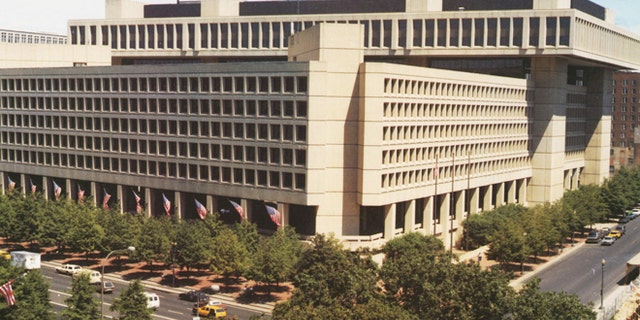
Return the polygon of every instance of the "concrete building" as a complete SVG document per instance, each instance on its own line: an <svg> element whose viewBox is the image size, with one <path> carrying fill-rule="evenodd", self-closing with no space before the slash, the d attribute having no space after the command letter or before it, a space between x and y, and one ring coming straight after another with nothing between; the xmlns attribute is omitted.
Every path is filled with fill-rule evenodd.
<svg viewBox="0 0 640 320"><path fill-rule="evenodd" d="M638 125L640 121L640 100L638 100L640 87L640 74L636 71L620 71L613 74L613 93L611 155L610 166L611 171L617 170L624 167L637 165L637 159L640 159L640 129Z"/></svg>
<svg viewBox="0 0 640 320"><path fill-rule="evenodd" d="M639 69L640 37L613 25L613 13L589 1L549 0L493 1L449 0L383 0L254 2L231 0L206 0L166 5L148 5L126 0L106 0L106 19L69 21L69 47L109 49L111 66L51 68L19 68L0 70L0 180L6 185L10 179L27 194L33 186L54 198L57 185L67 197L75 199L80 188L98 203L117 203L126 212L135 212L137 196L148 216L168 213L185 218L197 218L197 201L229 222L239 219L233 203L240 205L245 216L264 230L278 227L269 216L277 210L283 225L292 225L300 234L333 233L350 247L375 247L399 234L415 231L440 236L448 248L462 237L461 222L468 216L509 203L535 204L559 199L565 190L577 188L579 184L600 183L608 176L611 129L612 73L619 69Z"/></svg>

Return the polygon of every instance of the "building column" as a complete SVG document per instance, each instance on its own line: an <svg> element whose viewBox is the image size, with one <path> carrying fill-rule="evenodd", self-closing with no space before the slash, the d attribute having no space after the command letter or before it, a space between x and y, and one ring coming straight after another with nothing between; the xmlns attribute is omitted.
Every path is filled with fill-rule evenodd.
<svg viewBox="0 0 640 320"><path fill-rule="evenodd" d="M423 210L423 216L422 227L425 232L425 234L429 235L433 235L433 226L434 222L433 215L433 210L434 197L433 196L425 198Z"/></svg>
<svg viewBox="0 0 640 320"><path fill-rule="evenodd" d="M185 214L182 209L181 206L181 201L182 193L178 191L175 191L174 194L174 200L173 198L174 203L175 213L180 220L181 218L181 220L185 218L184 216Z"/></svg>
<svg viewBox="0 0 640 320"><path fill-rule="evenodd" d="M64 186L63 193L67 193L66 194L67 199L72 200L72 183L71 179L64 179Z"/></svg>
<svg viewBox="0 0 640 320"><path fill-rule="evenodd" d="M505 183L503 182L497 184L496 201L495 206L497 207L505 205Z"/></svg>
<svg viewBox="0 0 640 320"><path fill-rule="evenodd" d="M205 203L204 205L207 210L210 214L214 213L215 211L219 211L218 207L217 209L217 204L215 198L211 195L206 195Z"/></svg>
<svg viewBox="0 0 640 320"><path fill-rule="evenodd" d="M415 199L410 201L406 207L406 210L404 214L404 232L405 234L413 231L414 227L415 219L416 202Z"/></svg>
<svg viewBox="0 0 640 320"><path fill-rule="evenodd" d="M396 209L396 204L395 203L384 206L385 215L384 222L384 232L383 236L385 240L393 239L395 232Z"/></svg>
<svg viewBox="0 0 640 320"><path fill-rule="evenodd" d="M571 188L571 176L572 170L570 169L564 171L564 179L563 186L564 190L570 190Z"/></svg>
<svg viewBox="0 0 640 320"><path fill-rule="evenodd" d="M116 185L116 191L117 203L119 204L120 208L120 213L123 213L125 210L124 203L125 205L123 194L123 190L122 185L118 185L120 184Z"/></svg>
<svg viewBox="0 0 640 320"><path fill-rule="evenodd" d="M581 171L580 171L581 169L580 168L576 168L575 170L574 168L574 173L572 177L571 185L572 190L577 190L579 187L579 179Z"/></svg>
<svg viewBox="0 0 640 320"><path fill-rule="evenodd" d="M506 183L507 203L509 204L516 203L516 182L514 181L510 181Z"/></svg>
<svg viewBox="0 0 640 320"><path fill-rule="evenodd" d="M609 154L611 146L611 114L612 84L612 71L601 68L588 68L585 72L587 91L586 126L585 132L587 141L585 153L585 165L581 179L580 184L593 184L600 185L609 175Z"/></svg>
<svg viewBox="0 0 640 320"><path fill-rule="evenodd" d="M92 200L96 205L96 206L100 206L98 205L97 194L96 183L94 182L90 182L90 189L89 193ZM86 190L85 193L87 193Z"/></svg>
<svg viewBox="0 0 640 320"><path fill-rule="evenodd" d="M453 240L455 246L455 242L462 234L462 222L465 216L465 195L463 191L456 193L460 196L454 197L454 214L456 222L454 226L457 228L454 235Z"/></svg>
<svg viewBox="0 0 640 320"><path fill-rule="evenodd" d="M277 205L277 209L281 214L281 219L282 217L281 223L281 227L278 228L283 228L287 225L289 225L289 206L287 203L283 203L279 202Z"/></svg>
<svg viewBox="0 0 640 320"><path fill-rule="evenodd" d="M488 211L492 209L493 209L492 202L493 189L493 185L489 185L486 187L486 191L482 200L483 202L483 207L484 211Z"/></svg>
<svg viewBox="0 0 640 320"><path fill-rule="evenodd" d="M152 199L151 188L145 188L144 193L144 198L143 200L145 201L146 205L144 209L144 215L148 218L152 216L152 203L153 203Z"/></svg>
<svg viewBox="0 0 640 320"><path fill-rule="evenodd" d="M478 213L479 205L479 188L473 188L467 191L470 192L469 214L474 214Z"/></svg>
<svg viewBox="0 0 640 320"><path fill-rule="evenodd" d="M449 244L450 242L449 238L449 234L451 219L450 215L451 201L450 199L452 194L448 193L444 195L443 201L440 207L440 223L441 231L440 236L443 241L445 248L449 248Z"/></svg>
<svg viewBox="0 0 640 320"><path fill-rule="evenodd" d="M241 199L240 201L240 205L243 209L245 214L245 218L248 222L252 222L252 218L253 212L252 208L251 208L249 200L245 199Z"/></svg>
<svg viewBox="0 0 640 320"><path fill-rule="evenodd" d="M536 204L553 201L562 197L563 191L564 166L565 160L566 114L567 78L568 61L563 58L547 57L532 58L532 77L535 83L533 115L533 139L532 144L535 148L532 158L532 173L528 201ZM545 33L546 24L541 24L541 34Z"/></svg>
<svg viewBox="0 0 640 320"><path fill-rule="evenodd" d="M518 193L519 204L527 206L527 186L528 180L529 179L525 178L520 181L522 181L517 191Z"/></svg>
<svg viewBox="0 0 640 320"><path fill-rule="evenodd" d="M42 189L41 191L45 200L49 200L49 184L50 182L48 177L44 176L42 176Z"/></svg>

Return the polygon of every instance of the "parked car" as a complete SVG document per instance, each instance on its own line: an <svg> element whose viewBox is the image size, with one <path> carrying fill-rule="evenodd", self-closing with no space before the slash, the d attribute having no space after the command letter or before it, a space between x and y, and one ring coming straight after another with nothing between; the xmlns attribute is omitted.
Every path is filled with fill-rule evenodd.
<svg viewBox="0 0 640 320"><path fill-rule="evenodd" d="M605 236L602 240L601 245L609 245L609 246L614 244L615 240L615 238L610 236Z"/></svg>
<svg viewBox="0 0 640 320"><path fill-rule="evenodd" d="M631 220L630 216L623 216L625 217L621 217L618 221L618 223L622 224L626 224L627 223Z"/></svg>
<svg viewBox="0 0 640 320"><path fill-rule="evenodd" d="M101 288L100 283L95 284L96 290L97 292L112 293L114 292L115 286L111 281L104 281Z"/></svg>
<svg viewBox="0 0 640 320"><path fill-rule="evenodd" d="M623 225L618 225L615 230L620 232L622 236L624 236L626 232L626 227Z"/></svg>
<svg viewBox="0 0 640 320"><path fill-rule="evenodd" d="M204 317L221 318L225 318L227 315L226 309L220 306L212 306L206 305L201 307L193 309L193 314L199 316Z"/></svg>
<svg viewBox="0 0 640 320"><path fill-rule="evenodd" d="M620 231L616 230L611 230L613 231L610 231L608 236L613 238L618 239L622 237L622 233Z"/></svg>
<svg viewBox="0 0 640 320"><path fill-rule="evenodd" d="M599 243L602 238L602 236L600 232L596 230L592 230L588 235L586 241L586 243Z"/></svg>
<svg viewBox="0 0 640 320"><path fill-rule="evenodd" d="M82 267L78 265L72 264L65 264L55 268L56 272L63 274L72 275L77 273L81 271Z"/></svg>
<svg viewBox="0 0 640 320"><path fill-rule="evenodd" d="M154 293L144 292L144 293L147 298L147 308L156 310L157 309L160 307L160 302L159 297L158 295Z"/></svg>
<svg viewBox="0 0 640 320"><path fill-rule="evenodd" d="M185 293L182 293L178 296L182 299L186 300L200 304L204 304L209 301L209 297L205 292L201 291L193 290L191 290Z"/></svg>

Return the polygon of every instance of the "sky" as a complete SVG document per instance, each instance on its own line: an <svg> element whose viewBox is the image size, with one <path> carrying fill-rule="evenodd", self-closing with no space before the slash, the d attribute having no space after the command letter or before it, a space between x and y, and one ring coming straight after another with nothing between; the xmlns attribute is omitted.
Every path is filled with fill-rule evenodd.
<svg viewBox="0 0 640 320"><path fill-rule="evenodd" d="M5 29L38 32L42 32L66 35L67 21L73 19L99 19L104 18L104 0L0 0L0 29ZM640 20L636 17L640 10L640 1L636 0L591 0L602 6L613 9L616 13L616 24L635 33L640 35ZM176 3L176 0L143 0L147 3Z"/></svg>

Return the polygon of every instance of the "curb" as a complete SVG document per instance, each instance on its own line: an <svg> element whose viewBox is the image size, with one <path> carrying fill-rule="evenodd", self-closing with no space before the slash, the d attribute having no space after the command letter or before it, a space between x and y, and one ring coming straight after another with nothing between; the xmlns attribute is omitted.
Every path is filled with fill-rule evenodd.
<svg viewBox="0 0 640 320"><path fill-rule="evenodd" d="M276 303L256 303L246 304L237 302L235 298L229 295L220 293L217 293L211 296L227 305L250 310L252 311L264 313L266 315L271 315L273 309ZM196 288L190 287L184 287L176 288L164 286L148 280L141 280L145 288L165 293L176 294L185 293L191 290L196 290ZM112 273L107 275L103 275L104 278L109 280L122 282L123 283L128 283L129 281L122 278L122 276L117 273ZM61 263L49 261L42 261L41 265L53 268L62 265Z"/></svg>

